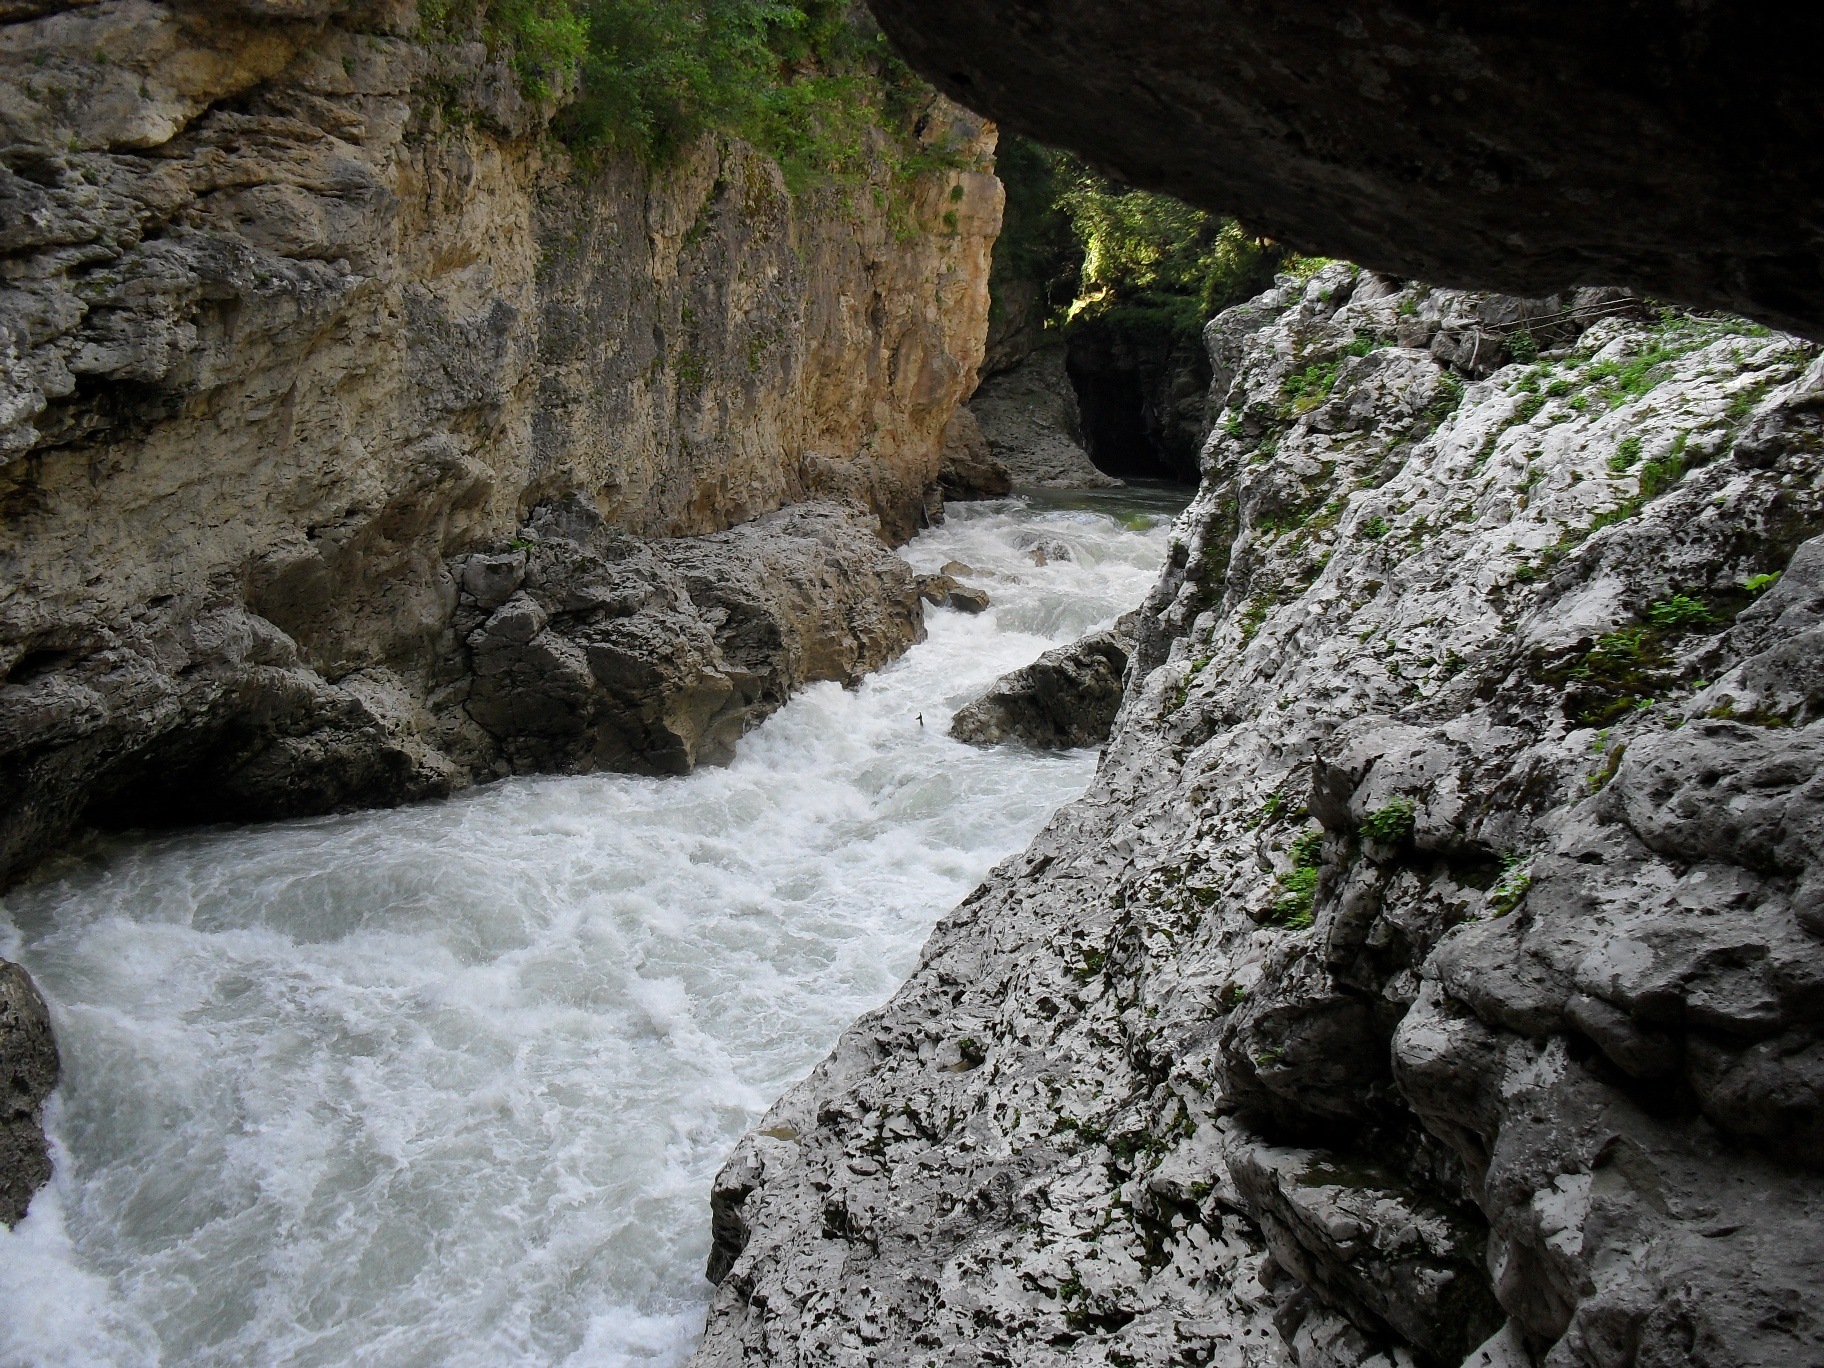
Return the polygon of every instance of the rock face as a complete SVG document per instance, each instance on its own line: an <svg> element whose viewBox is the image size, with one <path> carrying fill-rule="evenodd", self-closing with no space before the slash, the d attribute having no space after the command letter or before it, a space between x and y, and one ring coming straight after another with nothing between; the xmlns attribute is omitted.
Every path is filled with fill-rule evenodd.
<svg viewBox="0 0 1824 1368"><path fill-rule="evenodd" d="M974 415L967 407L958 407L945 431L939 475L939 486L944 500L977 500L1003 497L1012 491L1012 476L1006 467L994 456Z"/></svg>
<svg viewBox="0 0 1824 1368"><path fill-rule="evenodd" d="M1063 348L1054 346L1034 352L1012 370L985 379L968 405L995 461L1008 472L1014 486L1064 488L1114 487L1122 482L1097 470L1084 450L1076 395L1066 371Z"/></svg>
<svg viewBox="0 0 1824 1368"><path fill-rule="evenodd" d="M710 533L809 498L858 500L897 538L925 517L950 412L972 388L986 328L986 272L1002 196L987 168L993 130L946 104L925 111L924 137L961 165L899 181L885 167L852 195L790 195L777 166L743 145L708 138L662 176L610 155L585 173L542 136L549 110L525 103L510 68L476 44L425 42L409 5L47 2L7 10L0 55L0 507L0 884L85 820L141 821L168 765L190 774L198 801L241 816L405 800L461 784L473 767L442 729L467 607L458 588L466 556L504 546L539 508L578 502L608 526L645 538ZM686 573L653 550L654 574ZM517 742L501 764L531 763Z"/></svg>
<svg viewBox="0 0 1824 1368"><path fill-rule="evenodd" d="M716 1183L714 1275L722 1280L698 1363L1448 1365L1811 1364L1824 1355L1820 1055L1824 1015L1824 927L1819 918L1824 798L1824 363L1808 345L1746 325L1563 298L1525 302L1406 287L1336 265L1223 314L1206 334L1221 395L1199 492L1143 616L1123 710L1093 786L938 926L918 970L743 1142ZM1525 314L1544 359L1496 365L1477 346L1492 320Z"/></svg>
<svg viewBox="0 0 1824 1368"><path fill-rule="evenodd" d="M0 1221L10 1226L24 1217L33 1194L50 1177L51 1165L41 1125L41 1106L58 1081L59 1065L47 1010L29 976L17 965L0 959Z"/></svg>
<svg viewBox="0 0 1824 1368"><path fill-rule="evenodd" d="M906 59L954 98L1046 144L1070 148L1130 183L1232 214L1273 239L1423 279L1531 294L1610 281L1694 305L1727 308L1817 336L1824 327L1824 266L1808 225L1818 221L1824 176L1824 108L1813 98L1824 30L1790 6L1742 16L1672 3L1513 4L1446 13L1437 5L1205 4L1198 0L1152 0L1117 6L1078 0L987 6L955 0L872 0L871 8Z"/></svg>
<svg viewBox="0 0 1824 1368"><path fill-rule="evenodd" d="M166 651L177 655L179 697L168 701L166 728L116 744L139 743L126 783L104 788L91 775L57 768L71 753L52 749L30 776L40 794L94 805L117 822L292 816L385 797L400 801L446 793L474 780L529 772L682 774L701 763L727 763L737 739L809 681L854 681L924 636L915 576L878 540L873 519L854 506L818 503L795 506L722 533L670 540L636 539L609 526L586 504L543 505L509 546L456 558L447 569L456 604L422 691L393 675L366 672L329 684L302 663L294 643L242 612L224 608ZM92 675L86 682L103 699L113 680Z"/></svg>
<svg viewBox="0 0 1824 1368"><path fill-rule="evenodd" d="M733 759L735 741L810 681L854 683L925 636L916 578L904 562L881 546L867 520L842 505L812 503L791 508L726 532L694 538L645 543L601 527L565 527L563 516L552 517L526 549L472 556L458 566L462 595L454 623L465 644L465 672L436 698L447 707L461 701L453 731L483 730L469 764L521 772L574 772L597 769L672 774Z"/></svg>
<svg viewBox="0 0 1824 1368"><path fill-rule="evenodd" d="M949 734L972 744L994 744L1014 739L1042 749L1063 749L1097 745L1107 741L1122 702L1125 672L1134 644L1135 615L1129 614L1111 628L1042 654L1034 663L1005 675L985 694L954 715Z"/></svg>

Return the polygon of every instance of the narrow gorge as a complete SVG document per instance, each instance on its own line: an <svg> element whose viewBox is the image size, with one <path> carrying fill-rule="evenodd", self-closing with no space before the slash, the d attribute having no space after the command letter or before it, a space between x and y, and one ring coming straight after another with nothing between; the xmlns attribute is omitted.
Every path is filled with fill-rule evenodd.
<svg viewBox="0 0 1824 1368"><path fill-rule="evenodd" d="M0 1364L436 1364L1518 1368L1824 1365L1824 289L1816 241L1815 24L1665 5L1451 15L1431 7L976 5L747 0L16 0L0 23L0 1254Z"/></svg>

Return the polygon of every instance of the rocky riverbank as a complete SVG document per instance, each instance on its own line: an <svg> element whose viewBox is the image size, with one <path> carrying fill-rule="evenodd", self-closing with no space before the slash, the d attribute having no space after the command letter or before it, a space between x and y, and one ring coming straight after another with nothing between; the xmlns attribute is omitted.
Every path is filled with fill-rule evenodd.
<svg viewBox="0 0 1824 1368"><path fill-rule="evenodd" d="M807 498L858 502L894 540L911 534L933 500L943 432L983 353L988 253L1001 212L989 126L943 103L918 122L934 169L904 176L884 154L855 192L791 192L774 162L731 139L707 135L662 172L607 152L583 166L543 135L553 108L527 98L504 54L428 35L408 6L168 6L107 0L14 7L0 49L0 187L7 271L0 297L0 506L0 881L15 877L83 821L138 822L163 813L171 748L182 750L194 799L242 815L398 800L444 790L496 761L441 763L420 717L447 711L464 557L505 545L542 508L575 502L612 529L647 538L711 533ZM286 738L257 788L287 795L239 811L247 736Z"/></svg>
<svg viewBox="0 0 1824 1368"><path fill-rule="evenodd" d="M1400 285L1335 265L1222 315L1208 330L1217 414L1200 491L1142 619L1131 684L1095 785L938 926L918 970L741 1144L714 1191L716 1303L697 1362L1300 1364L1803 1364L1824 1352L1817 1241L1820 1013L1824 932L1817 924L1821 806L1821 365L1812 347L1748 324L1655 311L1602 292L1527 302Z"/></svg>

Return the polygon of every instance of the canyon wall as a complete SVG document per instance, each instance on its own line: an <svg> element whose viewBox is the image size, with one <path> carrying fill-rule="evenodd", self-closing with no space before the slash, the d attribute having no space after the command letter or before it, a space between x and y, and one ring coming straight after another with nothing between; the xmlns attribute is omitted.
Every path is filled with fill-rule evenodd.
<svg viewBox="0 0 1824 1368"><path fill-rule="evenodd" d="M1231 1365L1334 1368L1816 1364L1824 1354L1820 1067L1824 1044L1824 363L1812 346L1741 321L1652 309L1609 290L1531 301L1426 289L1332 265L1224 313L1207 328L1214 419L1199 490L1140 622L1121 713L1092 787L937 926L917 970L742 1142L714 1185L713 1306L698 1368L748 1363Z"/></svg>
<svg viewBox="0 0 1824 1368"><path fill-rule="evenodd" d="M902 540L925 518L948 416L972 388L986 330L988 254L1001 214L989 126L938 100L923 113L918 137L948 168L902 177L882 150L866 183L793 192L776 164L740 142L708 136L658 173L610 152L575 161L545 135L552 108L526 99L508 63L478 43L427 41L412 5L21 0L0 18L0 657L0 881L17 875L84 821L131 823L180 815L273 815L427 796L546 755L481 727L466 704L478 664L462 579L469 558L560 535L613 561L615 538L713 533L805 499L839 500ZM833 533L856 583L890 573L847 533ZM589 767L614 748L568 747L561 767ZM575 661L554 646L550 670L575 676ZM896 630L900 646L915 633L916 600Z"/></svg>

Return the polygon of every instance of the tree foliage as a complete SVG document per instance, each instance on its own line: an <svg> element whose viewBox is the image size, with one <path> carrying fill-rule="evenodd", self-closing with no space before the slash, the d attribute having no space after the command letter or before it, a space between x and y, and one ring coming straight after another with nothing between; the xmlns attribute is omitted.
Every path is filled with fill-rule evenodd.
<svg viewBox="0 0 1824 1368"><path fill-rule="evenodd" d="M1266 288L1289 254L1274 244L1255 237L1234 220L1194 208L1169 197L1123 186L1094 172L1071 155L1017 138L1003 139L997 165L1008 191L1008 215L996 256L997 275L1039 282L1055 323L1074 317L1105 318L1129 326L1193 333L1213 314Z"/></svg>
<svg viewBox="0 0 1824 1368"><path fill-rule="evenodd" d="M745 139L774 156L795 184L818 180L854 181L863 175L873 155L920 170L921 152L914 146L913 124L933 93L893 56L866 13L846 0L426 0L426 26L447 35L479 35L509 56L528 96L564 99L555 132L576 150L612 149L663 165L707 131L723 132Z"/></svg>

